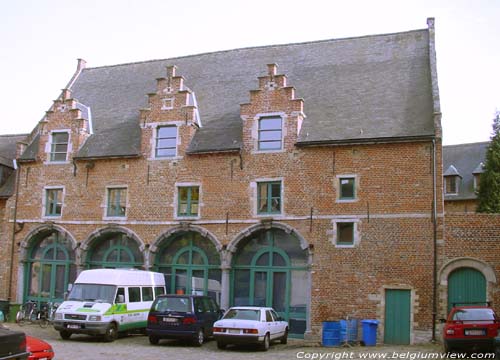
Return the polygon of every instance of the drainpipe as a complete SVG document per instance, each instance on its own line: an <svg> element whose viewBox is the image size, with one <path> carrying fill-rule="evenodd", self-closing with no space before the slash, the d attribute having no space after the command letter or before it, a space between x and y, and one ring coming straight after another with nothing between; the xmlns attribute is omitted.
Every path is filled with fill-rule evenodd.
<svg viewBox="0 0 500 360"><path fill-rule="evenodd" d="M14 261L14 255L15 241L16 233L17 211L18 202L19 188L20 181L21 175L20 177L21 168L14 159L14 167L16 170L16 189L15 196L14 211L13 218L12 237L11 246L10 263L9 278L8 293L8 297L7 299L10 303L12 299L12 285L13 281Z"/></svg>
<svg viewBox="0 0 500 360"><path fill-rule="evenodd" d="M434 138L432 141L432 170L433 192L432 220L433 224L433 291L432 314L432 342L436 342L436 329L437 307L437 194L436 165L436 142Z"/></svg>

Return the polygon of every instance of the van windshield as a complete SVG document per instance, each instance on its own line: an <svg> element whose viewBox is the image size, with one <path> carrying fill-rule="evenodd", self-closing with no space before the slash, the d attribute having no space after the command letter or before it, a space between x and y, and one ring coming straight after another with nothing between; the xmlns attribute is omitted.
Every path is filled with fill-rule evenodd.
<svg viewBox="0 0 500 360"><path fill-rule="evenodd" d="M72 289L68 297L68 300L73 301L88 301L109 303L113 303L116 291L116 286L112 285L92 284L75 284Z"/></svg>

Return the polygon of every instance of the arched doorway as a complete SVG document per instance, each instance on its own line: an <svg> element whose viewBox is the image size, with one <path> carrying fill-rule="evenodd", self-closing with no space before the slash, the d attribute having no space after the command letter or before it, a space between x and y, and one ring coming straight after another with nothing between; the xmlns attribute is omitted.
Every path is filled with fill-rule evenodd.
<svg viewBox="0 0 500 360"><path fill-rule="evenodd" d="M220 257L214 244L199 233L194 231L181 231L160 240L157 253L154 260L154 270L165 274L167 290L167 293L188 294L197 294L210 296L220 304L221 292L221 280Z"/></svg>
<svg viewBox="0 0 500 360"><path fill-rule="evenodd" d="M95 238L90 244L87 254L85 265L86 269L107 268L133 268L140 269L144 267L144 260L137 241L127 234L119 231L110 231L102 234Z"/></svg>
<svg viewBox="0 0 500 360"><path fill-rule="evenodd" d="M25 271L24 277L25 281L24 288L24 302L30 300L37 302L62 302L69 283L72 283L76 277L75 254L72 248L72 244L66 235L55 229L38 232L33 238L27 242L32 245L28 247L27 252Z"/></svg>
<svg viewBox="0 0 500 360"><path fill-rule="evenodd" d="M231 291L230 295L231 305L271 306L284 318L290 323L290 335L303 336L306 329L306 314L309 292L308 270L307 266L308 260L307 250L301 248L299 239L292 235L280 229L261 229L239 242L236 252L233 258L231 280Z"/></svg>
<svg viewBox="0 0 500 360"><path fill-rule="evenodd" d="M449 274L448 281L448 312L453 306L453 304L462 305L484 303L487 301L486 282L485 276L479 271L473 268L467 267L461 267L454 270Z"/></svg>

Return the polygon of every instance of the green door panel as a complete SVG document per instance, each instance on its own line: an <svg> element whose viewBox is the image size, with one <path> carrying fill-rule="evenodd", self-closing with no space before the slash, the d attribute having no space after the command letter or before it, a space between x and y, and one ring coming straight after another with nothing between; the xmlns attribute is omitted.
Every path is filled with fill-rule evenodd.
<svg viewBox="0 0 500 360"><path fill-rule="evenodd" d="M479 271L472 268L463 267L455 270L449 275L448 282L448 313L454 303L458 305L466 305L472 303L486 303L486 280L483 274Z"/></svg>
<svg viewBox="0 0 500 360"><path fill-rule="evenodd" d="M410 343L410 328L411 294L410 290L387 289L385 299L385 322L384 343L389 344L394 344L405 345Z"/></svg>

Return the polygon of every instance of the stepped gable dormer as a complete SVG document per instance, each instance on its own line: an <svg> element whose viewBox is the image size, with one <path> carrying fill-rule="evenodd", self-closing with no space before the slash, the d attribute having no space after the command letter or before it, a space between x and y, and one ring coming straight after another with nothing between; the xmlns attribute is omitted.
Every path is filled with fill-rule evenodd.
<svg viewBox="0 0 500 360"><path fill-rule="evenodd" d="M73 157L86 140L91 133L91 117L90 108L72 98L70 89L63 89L61 94L57 100L54 100L53 104L39 124L39 156L41 161L48 164L69 163Z"/></svg>
<svg viewBox="0 0 500 360"><path fill-rule="evenodd" d="M181 76L176 75L177 66L166 66L166 78L158 78L155 92L148 94L148 107L140 110L140 119L142 130L142 151L145 157L151 160L156 159L161 160L178 159L183 157L189 144L197 129L201 126L194 92L184 85L185 79Z"/></svg>
<svg viewBox="0 0 500 360"><path fill-rule="evenodd" d="M260 88L250 91L250 102L240 105L240 114L243 121L243 145L245 150L252 153L284 152L292 150L297 140L305 114L303 110L303 99L295 98L295 88L287 85L287 79L285 75L277 73L277 64L267 64L268 74L258 78Z"/></svg>

